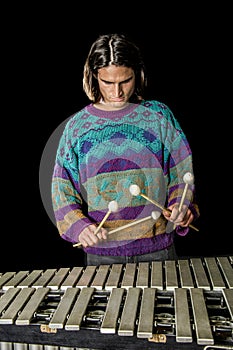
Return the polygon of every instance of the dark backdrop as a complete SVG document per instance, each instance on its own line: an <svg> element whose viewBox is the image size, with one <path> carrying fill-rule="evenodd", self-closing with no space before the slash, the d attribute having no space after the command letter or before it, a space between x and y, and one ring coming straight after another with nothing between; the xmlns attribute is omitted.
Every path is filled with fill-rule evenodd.
<svg viewBox="0 0 233 350"><path fill-rule="evenodd" d="M149 75L148 97L156 99L167 104L175 114L187 136L193 151L197 193L201 216L195 224L201 230L197 232L191 230L187 236L176 240L178 254L182 257L187 256L211 256L232 254L231 209L229 204L231 193L231 174L229 169L231 161L230 97L229 91L232 72L229 23L226 19L228 9L212 9L212 15L200 9L185 10L184 15L171 11L169 16L166 8L151 15L149 9L140 11L117 14L104 15L102 11L78 12L67 8L65 13L61 7L59 13L35 9L28 15L14 13L5 28L6 32L3 69L4 81L3 101L6 106L2 115L2 216L1 245L2 254L0 271L6 271L24 269L74 266L83 263L83 254L81 250L74 249L71 244L61 239L53 222L50 199L50 179L57 143L64 121L88 102L82 90L82 72L85 59L91 44L99 34L110 32L122 32L130 36L141 48ZM81 22L82 12L85 16Z"/></svg>

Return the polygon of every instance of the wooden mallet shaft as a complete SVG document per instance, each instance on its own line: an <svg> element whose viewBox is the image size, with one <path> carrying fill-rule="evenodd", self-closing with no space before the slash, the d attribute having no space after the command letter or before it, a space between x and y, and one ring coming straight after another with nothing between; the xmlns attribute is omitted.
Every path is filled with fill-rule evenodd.
<svg viewBox="0 0 233 350"><path fill-rule="evenodd" d="M122 226L112 230L108 232L108 236L109 235L113 233L115 233L127 228L131 227L140 223L142 223L148 220L153 218L153 216L149 215L151 216L148 216L144 218L137 220Z"/></svg>
<svg viewBox="0 0 233 350"><path fill-rule="evenodd" d="M104 217L99 224L94 232L94 235L98 235L97 234L107 219L111 213L116 211L118 210L118 206L116 201L111 201L113 202L110 202L108 206L108 210ZM79 243L74 244L73 247L81 247L82 245L83 244L79 242Z"/></svg>
<svg viewBox="0 0 233 350"><path fill-rule="evenodd" d="M140 190L139 186L135 185L131 185L130 192L135 196L139 195L152 203L163 211L167 211L167 212L171 213L171 210L170 210L166 208L156 201L148 197L144 194L140 192ZM194 226L191 224L190 223L189 227L197 231L199 231L199 229ZM184 199L186 194L186 192L184 195ZM182 202L181 204L183 205ZM186 191L187 193L187 190ZM182 206L181 207L182 209Z"/></svg>

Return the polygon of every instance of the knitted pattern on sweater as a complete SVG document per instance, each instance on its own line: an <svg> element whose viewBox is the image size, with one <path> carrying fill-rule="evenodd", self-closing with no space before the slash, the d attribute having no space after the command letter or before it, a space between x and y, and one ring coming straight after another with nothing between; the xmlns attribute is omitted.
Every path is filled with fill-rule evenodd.
<svg viewBox="0 0 233 350"><path fill-rule="evenodd" d="M93 247L86 248L85 252L103 255L124 255L128 256L148 253L165 248L172 244L174 236L174 232L169 224L161 214L156 221L151 216L152 212L159 210L154 204L139 195L134 196L129 190L131 184L136 184L142 193L164 206L168 206L180 200L184 186L183 177L186 172L193 173L192 164L192 154L187 140L179 124L168 107L162 103L153 100L135 104L130 104L122 110L108 111L97 109L91 104L72 116L66 125L58 147L52 182L52 201L58 230L62 238L75 244L82 230L91 223L100 223L108 211L108 206L111 201L116 201L119 209L109 215L103 226L110 231L116 228L146 217L149 219L141 223L109 235L108 240ZM186 201L193 213L198 216L196 208L193 204L194 184L187 190Z"/></svg>

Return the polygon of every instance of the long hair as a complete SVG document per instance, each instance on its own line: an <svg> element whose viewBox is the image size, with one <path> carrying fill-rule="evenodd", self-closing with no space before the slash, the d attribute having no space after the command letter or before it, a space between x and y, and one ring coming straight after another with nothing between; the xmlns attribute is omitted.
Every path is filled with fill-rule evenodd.
<svg viewBox="0 0 233 350"><path fill-rule="evenodd" d="M143 99L143 95L146 85L146 69L139 48L132 42L125 37L125 35L119 34L106 34L98 37L91 47L84 66L83 79L83 89L89 99L94 103L99 102L101 96L97 79L98 69L109 66L111 64L118 66L124 66L133 69L135 76L135 90L129 101L132 102L137 102Z"/></svg>

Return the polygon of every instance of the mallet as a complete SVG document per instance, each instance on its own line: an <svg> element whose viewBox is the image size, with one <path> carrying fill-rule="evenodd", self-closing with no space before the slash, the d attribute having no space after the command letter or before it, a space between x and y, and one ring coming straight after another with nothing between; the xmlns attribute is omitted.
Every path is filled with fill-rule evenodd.
<svg viewBox="0 0 233 350"><path fill-rule="evenodd" d="M108 210L101 222L99 224L94 233L94 235L98 235L97 234L109 216L112 212L116 212L118 209L118 203L116 201L113 201L109 202L108 206ZM78 247L82 245L80 242L75 244L74 243L73 247Z"/></svg>
<svg viewBox="0 0 233 350"><path fill-rule="evenodd" d="M170 213L172 211L164 207L159 203L156 201L151 199L145 195L146 194L141 193L140 188L138 185L134 184L131 184L129 188L130 193L134 196L138 196L139 195L152 203L163 211L164 210ZM196 227L190 224L189 227L195 229L193 230L200 231Z"/></svg>
<svg viewBox="0 0 233 350"><path fill-rule="evenodd" d="M108 236L109 235L111 234L122 230L133 226L146 221L150 219L152 219L156 221L159 217L161 214L160 212L156 211L152 211L151 215L141 219L139 219L130 223L117 228L112 230L108 232Z"/></svg>

